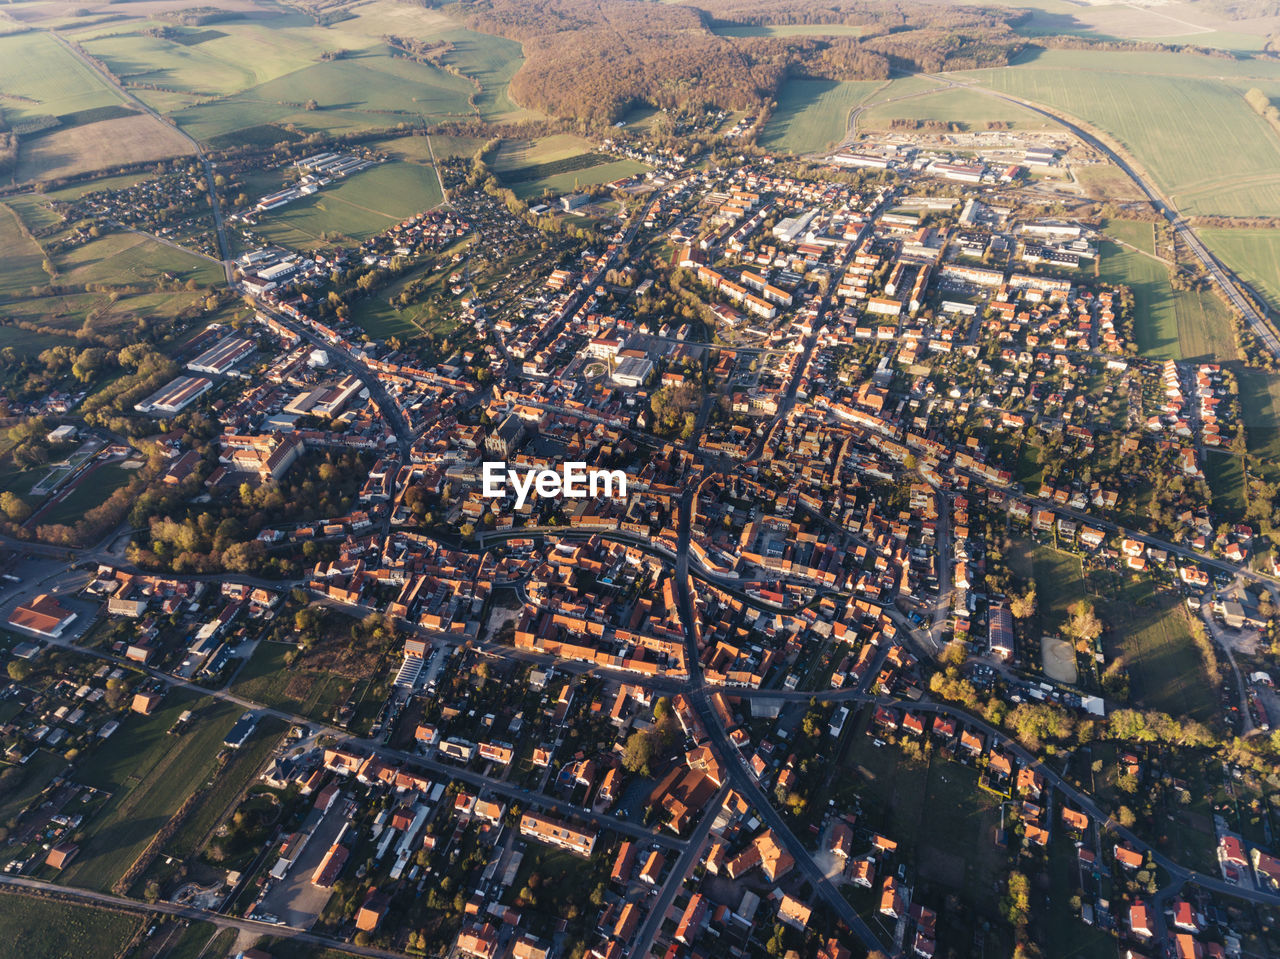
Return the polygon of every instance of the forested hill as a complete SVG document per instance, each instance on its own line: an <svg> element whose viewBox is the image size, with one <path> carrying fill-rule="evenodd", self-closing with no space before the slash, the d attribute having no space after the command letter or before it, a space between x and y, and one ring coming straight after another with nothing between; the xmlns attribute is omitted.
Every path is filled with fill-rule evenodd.
<svg viewBox="0 0 1280 959"><path fill-rule="evenodd" d="M527 61L513 79L511 91L520 103L560 116L612 121L639 103L668 108L710 105L733 109L753 109L775 96L788 74L838 80L881 79L893 68L933 70L1005 65L1023 44L1012 28L1022 14L920 3L874 3L846 0L823 3L779 0L706 0L697 4L663 4L637 0L465 0L471 27L522 42ZM711 29L717 24L798 24L857 26L859 36L724 36Z"/></svg>

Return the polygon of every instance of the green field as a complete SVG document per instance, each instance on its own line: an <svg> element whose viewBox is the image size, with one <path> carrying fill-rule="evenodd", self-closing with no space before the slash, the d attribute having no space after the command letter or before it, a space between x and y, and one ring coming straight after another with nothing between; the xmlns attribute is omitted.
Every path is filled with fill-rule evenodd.
<svg viewBox="0 0 1280 959"><path fill-rule="evenodd" d="M199 139L208 140L267 123L291 123L303 129L339 132L392 127L401 122L416 123L425 117L439 119L472 115L468 99L474 89L468 81L431 66L391 57L385 52L372 52L353 58L313 64L229 96L182 109L170 114L182 128ZM319 108L306 111L305 104L314 98Z"/></svg>
<svg viewBox="0 0 1280 959"><path fill-rule="evenodd" d="M959 122L972 131L982 131L990 121L1006 123L1017 129L1057 129L1058 125L1024 107L971 90L959 89L944 89L934 93L870 106L858 117L858 129L888 129L891 121L898 118L925 121Z"/></svg>
<svg viewBox="0 0 1280 959"><path fill-rule="evenodd" d="M1252 469L1264 473L1271 482L1280 479L1280 376L1265 371L1241 367L1237 370L1242 417L1245 426L1248 449L1252 457Z"/></svg>
<svg viewBox="0 0 1280 959"><path fill-rule="evenodd" d="M1012 569L1024 580L1034 579L1036 585L1038 617L1045 632L1058 632L1069 618L1069 607L1087 596L1079 557L1018 538L1008 556Z"/></svg>
<svg viewBox="0 0 1280 959"><path fill-rule="evenodd" d="M1241 94L1259 78L1280 80L1280 67L1259 61L1234 61L1165 53L1124 53L1064 50L1033 50L1012 68L972 71L960 75L981 85L1054 107L1098 127L1124 145L1185 214L1236 215L1280 214L1280 137L1248 107Z"/></svg>
<svg viewBox="0 0 1280 959"><path fill-rule="evenodd" d="M1109 628L1106 637L1110 655L1123 653L1131 681L1131 698L1144 707L1207 722L1216 714L1217 691L1209 686L1204 672L1203 661L1190 633L1186 610L1175 594L1154 594L1150 581L1129 579L1119 597L1100 604L1099 615Z"/></svg>
<svg viewBox="0 0 1280 959"><path fill-rule="evenodd" d="M362 240L388 229L410 215L433 208L443 200L435 170L419 163L393 161L360 172L315 194L263 215L255 231L272 242L296 249L308 249L325 243L320 237L326 233L339 237L334 242L341 243L343 238Z"/></svg>
<svg viewBox="0 0 1280 959"><path fill-rule="evenodd" d="M1244 470L1240 457L1224 452L1211 452L1206 450L1204 467L1207 481L1212 492L1214 509L1226 512L1232 517L1243 518L1245 507Z"/></svg>
<svg viewBox="0 0 1280 959"><path fill-rule="evenodd" d="M1154 225L1148 222L1115 220L1106 223L1106 233L1127 245L1110 241L1102 243L1100 276L1106 283L1127 285L1133 290L1135 301L1134 331L1141 355L1157 359L1217 360L1226 361L1235 359L1236 348L1230 313L1213 292L1174 291L1170 283L1168 266L1150 256L1155 250Z"/></svg>
<svg viewBox="0 0 1280 959"><path fill-rule="evenodd" d="M850 112L885 84L878 81L855 81L841 82L811 79L790 79L782 86L777 99L778 105L767 125L761 140L765 148L800 153L828 151L844 138L847 132Z"/></svg>
<svg viewBox="0 0 1280 959"><path fill-rule="evenodd" d="M350 690L351 683L329 673L287 667L284 662L285 654L294 647L286 643L263 642L237 676L233 689L237 695L291 712L323 720Z"/></svg>
<svg viewBox="0 0 1280 959"><path fill-rule="evenodd" d="M268 759L288 728L288 723L272 717L262 719L249 742L234 752L218 774L212 787L166 848L180 858L189 858L199 852L201 843L243 791L252 783L257 773L263 769Z"/></svg>
<svg viewBox="0 0 1280 959"><path fill-rule="evenodd" d="M429 297L438 291L447 297L451 295L445 285L452 268L442 259L436 262L431 262L422 268L413 270L373 296L360 299L353 308L352 319L376 339L387 339L393 336L404 338L429 333L448 333L453 327L453 320L434 319L429 308ZM389 301L400 294L409 283L435 275L435 279L419 301L399 310L391 306Z"/></svg>
<svg viewBox="0 0 1280 959"><path fill-rule="evenodd" d="M47 284L50 278L42 269L43 251L25 232L17 212L6 204L0 204L0 263L4 264L0 272L0 297L29 294L32 288Z"/></svg>
<svg viewBox="0 0 1280 959"><path fill-rule="evenodd" d="M487 159L487 165L497 174L501 175L513 170L568 160L594 152L594 146L589 140L572 134L557 134L549 136L525 140L514 139L504 140Z"/></svg>
<svg viewBox="0 0 1280 959"><path fill-rule="evenodd" d="M742 38L751 37L787 37L810 36L821 37L858 36L865 32L864 26L847 24L747 24L723 22L710 24L711 33L721 36Z"/></svg>
<svg viewBox="0 0 1280 959"><path fill-rule="evenodd" d="M646 165L629 159L623 159L594 166L584 170L548 176L513 184L512 188L519 199L534 200L547 191L554 194L571 192L583 188L635 175L650 170Z"/></svg>
<svg viewBox="0 0 1280 959"><path fill-rule="evenodd" d="M80 483L65 497L40 514L35 522L42 524L74 524L90 510L102 505L116 490L128 484L137 474L138 470L128 470L116 464L107 464L96 469Z"/></svg>
<svg viewBox="0 0 1280 959"><path fill-rule="evenodd" d="M1280 231L1264 229L1216 229L1206 228L1197 231L1205 242L1274 309L1280 309Z"/></svg>
<svg viewBox="0 0 1280 959"><path fill-rule="evenodd" d="M61 882L105 890L129 868L151 839L193 791L207 779L226 734L242 711L235 706L207 699L196 700L192 694L174 691L167 696L161 708L150 716L127 713L115 734L100 745L81 765L77 773L78 781L113 793L108 804L84 825L88 836L77 859L58 876ZM197 712L191 728L179 737L166 734L182 712L189 708Z"/></svg>
<svg viewBox="0 0 1280 959"><path fill-rule="evenodd" d="M57 116L100 107L120 105L120 97L93 71L46 33L33 32L19 36L0 37L0 63L4 64L3 104L5 119L11 126L38 116Z"/></svg>
<svg viewBox="0 0 1280 959"><path fill-rule="evenodd" d="M140 916L15 893L5 892L0 898L0 939L11 956L21 956L25 959L63 959L94 956L108 957L118 955L142 926L143 920Z"/></svg>
<svg viewBox="0 0 1280 959"><path fill-rule="evenodd" d="M480 83L482 91L475 96L475 106L484 121L509 122L542 116L538 112L520 107L510 98L508 89L511 78L524 62L521 45L508 39L467 30L455 30L444 33L441 38L453 44L453 50L446 58L446 62Z"/></svg>
<svg viewBox="0 0 1280 959"><path fill-rule="evenodd" d="M207 287L220 283L224 277L222 266L205 258L176 249L143 234L123 232L111 234L73 249L57 258L59 282L71 285L148 285L160 279L166 273L176 276L180 283L195 280L197 284Z"/></svg>

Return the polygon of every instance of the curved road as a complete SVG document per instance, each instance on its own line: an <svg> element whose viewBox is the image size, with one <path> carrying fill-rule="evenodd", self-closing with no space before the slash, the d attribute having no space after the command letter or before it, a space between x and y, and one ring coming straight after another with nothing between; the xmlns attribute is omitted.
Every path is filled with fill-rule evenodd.
<svg viewBox="0 0 1280 959"><path fill-rule="evenodd" d="M1082 121L1073 120L1055 110L1009 95L941 75L919 74L952 87L960 87L1017 105L1047 118L1064 127L1078 138L1105 156L1125 173L1172 226L1177 236L1182 239L1202 263L1230 301L1242 314L1256 336L1274 356L1280 357L1280 340L1265 319L1239 290L1241 283L1202 242L1191 226L1171 202L1164 197L1157 187L1136 170L1130 161L1096 134L1082 125Z"/></svg>

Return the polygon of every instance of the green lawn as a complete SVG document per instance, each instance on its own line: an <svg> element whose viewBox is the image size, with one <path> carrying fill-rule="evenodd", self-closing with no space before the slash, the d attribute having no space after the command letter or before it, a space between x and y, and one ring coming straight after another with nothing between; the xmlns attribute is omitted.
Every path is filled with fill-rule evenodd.
<svg viewBox="0 0 1280 959"><path fill-rule="evenodd" d="M270 241L294 248L308 249L326 244L321 234L362 240L388 229L408 216L435 207L443 200L435 170L419 163L391 161L358 173L315 194L263 215L256 230ZM329 242L342 243L340 238Z"/></svg>
<svg viewBox="0 0 1280 959"><path fill-rule="evenodd" d="M24 959L64 959L93 956L108 957L118 955L143 924L143 919L136 915L40 898L6 891L0 898L0 940L5 943L4 951Z"/></svg>
<svg viewBox="0 0 1280 959"><path fill-rule="evenodd" d="M1261 471L1272 480L1280 478L1280 375L1260 370L1241 367L1237 370L1242 414L1249 451L1253 458L1252 469Z"/></svg>
<svg viewBox="0 0 1280 959"><path fill-rule="evenodd" d="M1216 510L1222 510L1232 517L1243 519L1245 507L1244 472L1240 457L1224 452L1206 452L1205 461L1205 473L1213 498L1213 505Z"/></svg>
<svg viewBox="0 0 1280 959"><path fill-rule="evenodd" d="M448 298L452 295L445 285L452 269L443 255L420 269L412 270L394 283L374 295L358 301L352 313L352 319L376 339L386 339L392 336L410 337L428 333L446 332L454 328L454 322L443 317L433 318L429 297L438 293ZM390 299L398 295L410 282L435 275L421 301L396 311L390 304Z"/></svg>
<svg viewBox="0 0 1280 959"><path fill-rule="evenodd" d="M237 695L291 712L319 719L327 718L329 712L350 693L351 683L329 673L287 667L284 662L285 654L294 647L287 643L262 642L237 677L233 689Z"/></svg>
<svg viewBox="0 0 1280 959"><path fill-rule="evenodd" d="M174 248L149 237L134 233L122 232L111 234L75 248L57 259L60 282L76 285L145 285L157 281L166 273L176 276L183 283L192 280L204 287L216 285L224 279L222 267L209 260Z"/></svg>
<svg viewBox="0 0 1280 959"><path fill-rule="evenodd" d="M796 78L785 82L777 98L778 105L768 123L761 139L764 148L797 153L821 152L831 149L847 134L851 111L885 84L879 81L836 81Z"/></svg>
<svg viewBox="0 0 1280 959"><path fill-rule="evenodd" d="M1187 611L1176 595L1169 593L1156 594L1147 579L1130 579L1117 597L1099 604L1099 616L1109 628L1106 637L1109 655L1123 654L1131 679L1131 698L1141 706L1175 715L1186 715L1202 722L1210 722L1216 714L1217 691L1210 687L1205 675L1201 656L1191 636Z"/></svg>
<svg viewBox="0 0 1280 959"><path fill-rule="evenodd" d="M219 820L260 772L287 730L288 724L281 720L268 717L262 720L249 742L234 753L218 774L213 786L203 798L200 805L184 823L166 849L181 858L188 858L199 852L204 840Z"/></svg>
<svg viewBox="0 0 1280 959"><path fill-rule="evenodd" d="M1077 556L1017 538L1008 556L1011 567L1023 579L1035 578L1038 615L1045 632L1058 632L1069 618L1068 607L1087 597L1080 560Z"/></svg>
<svg viewBox="0 0 1280 959"><path fill-rule="evenodd" d="M206 698L197 700L192 694L173 690L153 715L127 714L115 734L100 745L77 769L77 780L113 793L108 805L84 825L88 836L77 859L58 876L62 882L106 890L127 870L155 834L186 799L208 777L225 736L241 713L238 707ZM166 734L185 708L197 712L191 729L178 737Z"/></svg>

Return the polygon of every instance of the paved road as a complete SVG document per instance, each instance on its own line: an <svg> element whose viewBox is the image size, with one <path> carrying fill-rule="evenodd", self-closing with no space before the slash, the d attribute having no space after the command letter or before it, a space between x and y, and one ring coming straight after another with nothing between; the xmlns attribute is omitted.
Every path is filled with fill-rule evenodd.
<svg viewBox="0 0 1280 959"><path fill-rule="evenodd" d="M338 939L287 926L230 917L193 907L164 902L148 904L100 892L20 877L0 875L0 886L33 891L90 904L110 907L144 915L160 914L211 923L220 929L231 928L250 933L287 938L321 947L334 947L346 953L380 959L404 959L403 954L371 947L363 947Z"/></svg>
<svg viewBox="0 0 1280 959"><path fill-rule="evenodd" d="M689 838L688 843L673 867L666 881L652 904L650 911L629 952L633 956L645 959L649 956L655 939L665 917L679 891L700 860L705 842L729 790L729 786L725 784L707 806L699 823Z"/></svg>
<svg viewBox="0 0 1280 959"><path fill-rule="evenodd" d="M394 432L400 457L407 464L411 458L411 449L414 437L398 401L387 393L380 380L378 374L353 355L341 344L330 342L309 326L299 322L259 301L251 300L255 308L261 312L269 315L283 326L313 345L322 348L335 364L361 381Z"/></svg>
<svg viewBox="0 0 1280 959"><path fill-rule="evenodd" d="M869 951L878 949L888 955L890 951L817 865L807 849L774 808L744 764L740 751L730 741L717 713L711 706L703 678L695 629L695 617L689 580L688 551L695 490L687 490L679 502L679 541L678 558L674 574L681 621L685 631L686 661L692 684L687 697L707 732L710 743L733 785L754 808L756 813L793 857L799 869L842 921L858 936Z"/></svg>
<svg viewBox="0 0 1280 959"><path fill-rule="evenodd" d="M193 153L201 164L205 175L206 186L223 266L226 283L230 286L234 282L232 261L212 165L198 141L179 126L168 121L147 104L118 83L115 77L103 69L80 49L78 45L68 41L56 31L50 30L51 36L134 107L175 131L191 145Z"/></svg>
<svg viewBox="0 0 1280 959"><path fill-rule="evenodd" d="M1280 357L1280 340L1266 320L1240 291L1241 283L1204 244L1186 219L1147 177L1134 168L1133 163L1089 129L1058 112L1035 103L945 76L920 74L951 87L961 87L1018 105L1041 115L1063 126L1080 139L1105 156L1131 178L1141 191L1172 226L1176 234L1198 258L1229 300L1244 317L1254 334L1274 356Z"/></svg>

